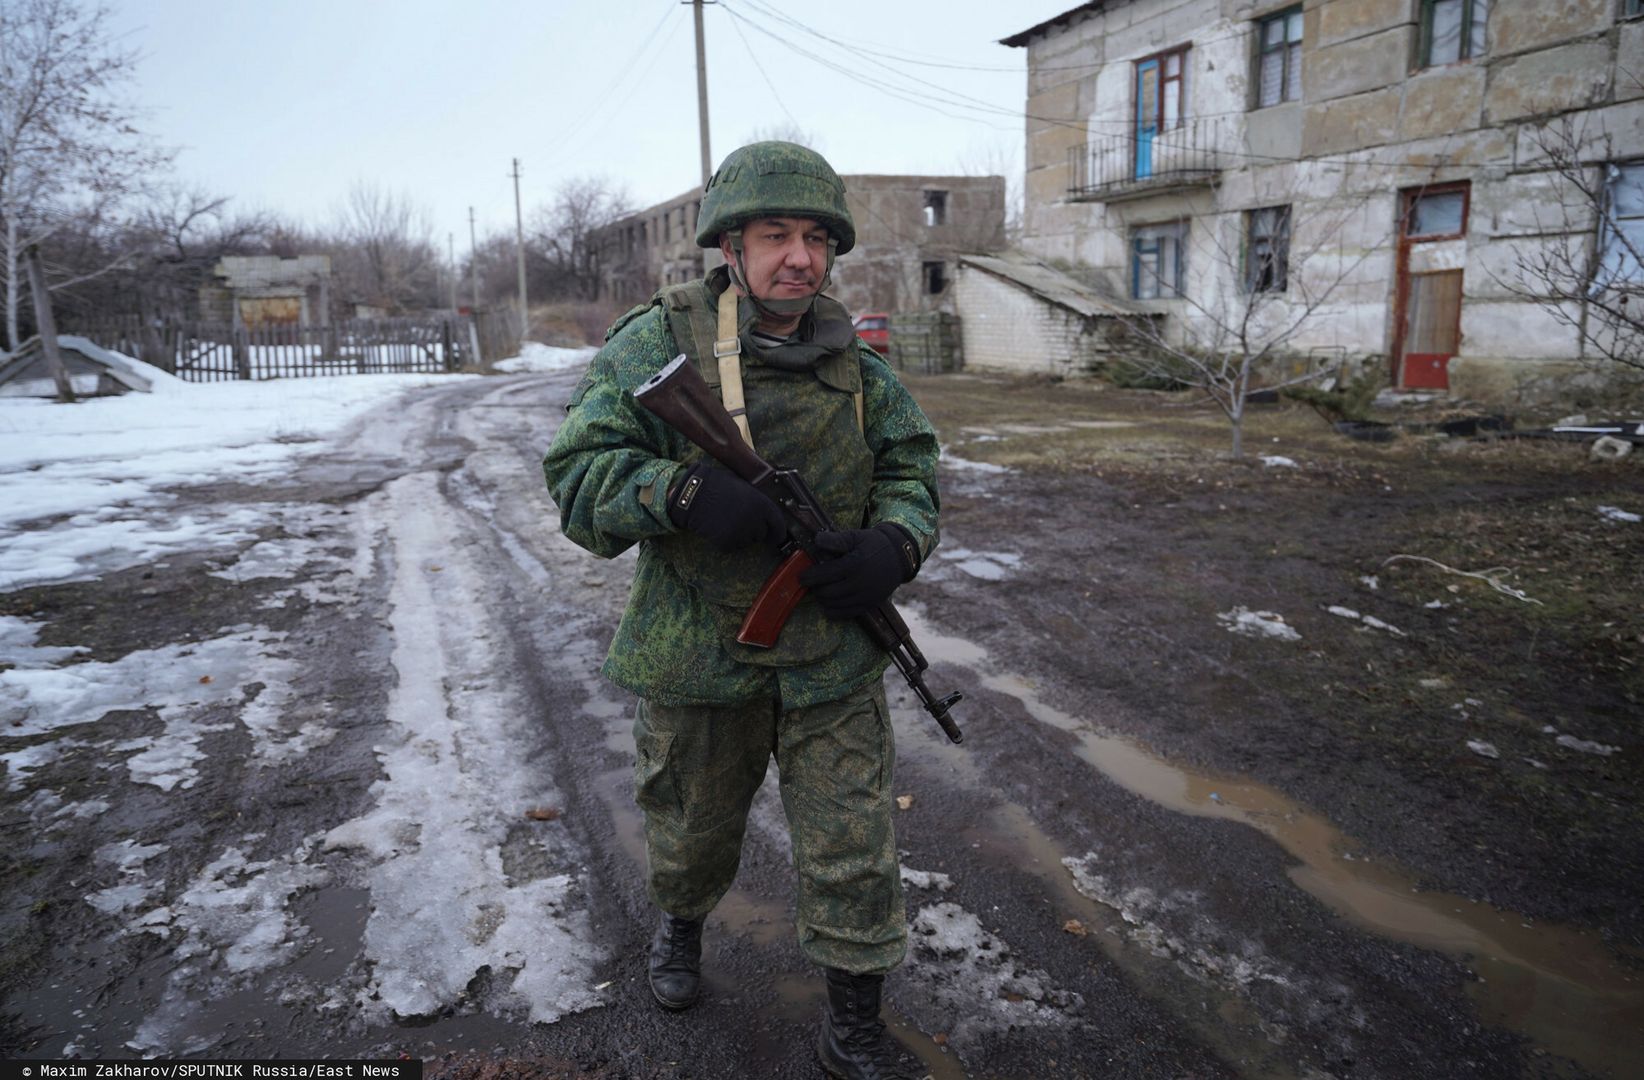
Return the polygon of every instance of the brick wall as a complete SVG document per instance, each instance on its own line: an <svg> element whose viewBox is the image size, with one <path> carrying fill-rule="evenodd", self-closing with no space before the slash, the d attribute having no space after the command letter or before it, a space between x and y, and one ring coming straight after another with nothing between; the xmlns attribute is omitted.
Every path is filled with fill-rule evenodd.
<svg viewBox="0 0 1644 1080"><path fill-rule="evenodd" d="M966 369L1062 375L1085 375L1106 351L1099 330L1091 321L973 266L961 264L954 288L956 307L961 316L961 337Z"/></svg>

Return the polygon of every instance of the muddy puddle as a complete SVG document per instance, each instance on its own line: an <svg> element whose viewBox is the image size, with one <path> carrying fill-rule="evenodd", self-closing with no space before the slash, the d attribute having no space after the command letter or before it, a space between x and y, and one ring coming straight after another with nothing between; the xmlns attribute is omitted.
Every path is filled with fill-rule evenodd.
<svg viewBox="0 0 1644 1080"><path fill-rule="evenodd" d="M1458 896L1418 890L1410 876L1392 864L1355 854L1363 847L1326 820L1265 785L1232 776L1218 776L1176 765L1126 740L1100 731L1043 701L1031 681L992 669L986 649L966 640L939 634L911 607L902 612L932 664L951 663L976 672L985 688L1017 702L1034 720L1070 734L1077 755L1116 784L1178 813L1236 821L1264 832L1298 862L1287 872L1292 881L1339 915L1373 934L1457 957L1479 977L1467 987L1484 1021L1524 1033L1540 1046L1605 1076L1644 1076L1644 1048L1636 1034L1644 1028L1644 984L1591 932L1547 925ZM1001 854L1024 851L1020 833L1034 834L1025 815L1010 825L1019 843L1001 845ZM960 754L938 748L941 759L957 764ZM1067 883L1067 873L1040 875ZM1056 854L1046 839L1044 858Z"/></svg>

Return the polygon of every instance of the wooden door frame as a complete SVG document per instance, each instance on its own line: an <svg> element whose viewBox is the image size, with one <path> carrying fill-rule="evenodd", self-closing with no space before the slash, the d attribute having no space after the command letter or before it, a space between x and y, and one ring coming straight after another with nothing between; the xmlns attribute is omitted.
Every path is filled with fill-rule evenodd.
<svg viewBox="0 0 1644 1080"><path fill-rule="evenodd" d="M1393 336L1389 359L1391 384L1395 389L1404 386L1403 365L1410 287L1410 253L1414 243L1435 243L1465 238L1470 220L1471 181L1463 180L1404 189L1399 192L1399 212L1395 278L1395 292ZM1426 234L1411 236L1410 230L1415 204L1420 197L1458 192L1463 196L1459 231L1449 234Z"/></svg>

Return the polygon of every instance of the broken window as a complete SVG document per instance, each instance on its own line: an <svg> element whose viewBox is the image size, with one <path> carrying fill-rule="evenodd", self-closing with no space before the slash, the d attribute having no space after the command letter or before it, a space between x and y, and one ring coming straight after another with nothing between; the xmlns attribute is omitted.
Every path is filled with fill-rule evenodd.
<svg viewBox="0 0 1644 1080"><path fill-rule="evenodd" d="M1438 66L1481 56L1485 50L1485 31L1490 0L1422 0L1422 66Z"/></svg>
<svg viewBox="0 0 1644 1080"><path fill-rule="evenodd" d="M1245 286L1247 292L1283 292L1287 290L1288 254L1290 239L1291 207L1279 206L1249 211L1247 215L1247 231L1245 253Z"/></svg>
<svg viewBox="0 0 1644 1080"><path fill-rule="evenodd" d="M1262 19L1258 25L1258 107L1267 107L1286 101L1300 101L1303 24L1303 11L1299 7Z"/></svg>
<svg viewBox="0 0 1644 1080"><path fill-rule="evenodd" d="M1138 227L1132 232L1131 295L1138 299L1160 299L1177 298L1184 294L1184 247L1188 226L1186 220L1171 223Z"/></svg>
<svg viewBox="0 0 1644 1080"><path fill-rule="evenodd" d="M923 207L924 223L927 227L938 226L946 224L947 192L942 190L928 190L923 193L924 203Z"/></svg>
<svg viewBox="0 0 1644 1080"><path fill-rule="evenodd" d="M1603 251L1596 287L1644 284L1644 161L1606 165L1606 211L1601 224L1601 240Z"/></svg>
<svg viewBox="0 0 1644 1080"><path fill-rule="evenodd" d="M922 264L926 295L936 295L942 293L946 287L945 264L940 261L927 261Z"/></svg>

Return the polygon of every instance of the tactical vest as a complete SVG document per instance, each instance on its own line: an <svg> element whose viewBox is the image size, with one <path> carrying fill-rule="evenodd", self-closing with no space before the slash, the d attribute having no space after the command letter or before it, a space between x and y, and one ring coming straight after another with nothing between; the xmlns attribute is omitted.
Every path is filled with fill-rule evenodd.
<svg viewBox="0 0 1644 1080"><path fill-rule="evenodd" d="M860 365L854 344L824 358L814 372L793 372L772 367L745 353L742 366L748 420L759 455L777 466L797 466L840 528L864 526L875 461L862 433L862 388ZM744 613L779 560L770 550L754 546L727 555L690 532L656 538L652 549L713 607L726 650L739 662L770 666L787 666L818 661L836 650L850 624L828 621L815 603L802 603L789 620L776 647L768 650L737 644L734 639ZM722 387L715 356L718 293L705 280L698 280L660 289L651 303L660 307L678 349L685 353L717 394ZM816 302L826 316L847 317L841 304L820 296ZM757 315L745 301L738 320L739 334L745 333ZM692 446L684 460L699 461L704 455Z"/></svg>

